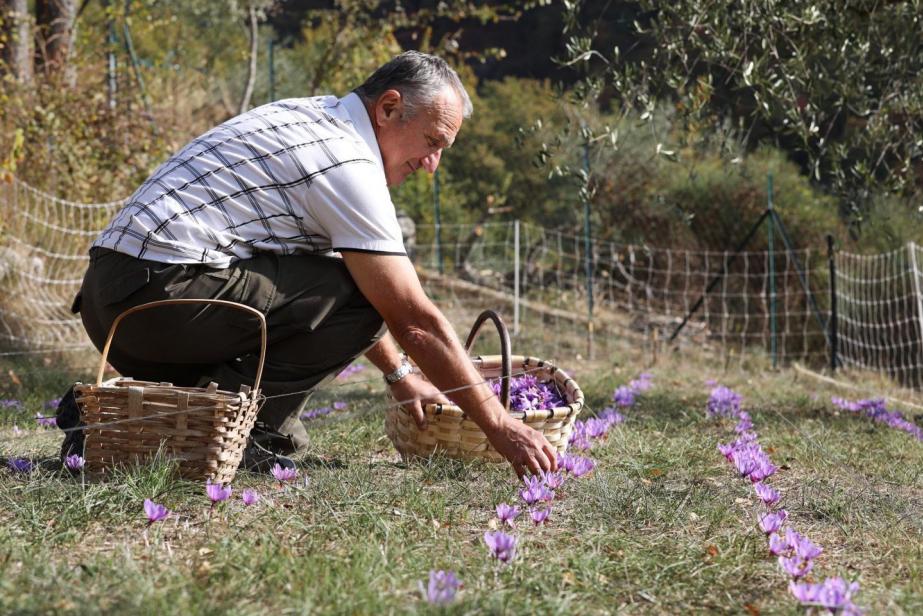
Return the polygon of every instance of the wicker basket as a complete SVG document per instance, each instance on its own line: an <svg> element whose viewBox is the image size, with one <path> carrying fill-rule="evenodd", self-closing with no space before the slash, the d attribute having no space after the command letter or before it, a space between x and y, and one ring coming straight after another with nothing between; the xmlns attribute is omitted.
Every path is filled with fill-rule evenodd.
<svg viewBox="0 0 923 616"><path fill-rule="evenodd" d="M209 479L217 483L230 483L234 478L249 434L254 423L261 399L259 388L266 353L267 337L265 318L260 312L248 306L224 300L175 299L150 302L129 309L115 319L108 334L95 384L75 384L75 393L85 428L85 469L91 473L104 473L115 465L144 462L159 452L179 461L179 475L189 479ZM204 303L232 307L246 311L258 318L261 330L261 350L254 386L241 386L239 393L219 390L214 382L204 388L178 387L168 383L156 383L119 377L102 382L103 373L113 337L121 320L130 314L150 308L185 303Z"/></svg>
<svg viewBox="0 0 923 616"><path fill-rule="evenodd" d="M483 377L490 379L502 377L500 398L505 409L509 412L510 396L510 376L525 373L535 375L540 382L553 383L568 403L566 406L549 409L510 412L511 416L540 431L558 452L564 453L576 418L583 408L584 396L577 383L564 372L551 363L534 357L510 355L510 342L507 330L499 316L493 311L487 310L479 316L469 335L465 345L466 350L470 350L484 322L489 319L496 325L501 339L501 355L472 357L472 361ZM424 411L428 424L427 430L421 432L409 412L398 405L390 404L385 413L385 431L403 458L429 457L438 451L450 457L468 460L481 459L493 462L506 461L490 444L481 428L457 406L449 404L424 404Z"/></svg>

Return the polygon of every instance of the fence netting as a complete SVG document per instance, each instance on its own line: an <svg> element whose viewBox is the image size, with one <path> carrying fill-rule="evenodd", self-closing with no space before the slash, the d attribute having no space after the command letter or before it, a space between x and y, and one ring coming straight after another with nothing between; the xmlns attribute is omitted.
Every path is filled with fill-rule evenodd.
<svg viewBox="0 0 923 616"><path fill-rule="evenodd" d="M571 357L603 359L628 347L653 354L690 345L715 352L729 365L742 364L755 355L784 363L798 360L818 366L830 362L831 279L826 250L811 249L729 252L699 251L602 241L518 221L417 227L411 255L426 290L463 334L484 308L498 309L512 330L517 351L564 362ZM85 204L58 199L14 179L0 184L0 354L92 349L78 317L69 310L86 266L88 246L124 202ZM923 254L918 246L912 244L890 253L865 256L839 252L834 259L839 363L884 372L908 387L923 388L923 279L919 268Z"/></svg>

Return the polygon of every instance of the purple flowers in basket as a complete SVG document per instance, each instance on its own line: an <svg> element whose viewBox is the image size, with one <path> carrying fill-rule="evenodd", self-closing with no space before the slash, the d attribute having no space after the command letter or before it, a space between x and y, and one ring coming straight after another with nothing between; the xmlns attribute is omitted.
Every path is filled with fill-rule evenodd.
<svg viewBox="0 0 923 616"><path fill-rule="evenodd" d="M567 405L567 402L554 385L550 383L540 382L534 375L524 375L510 378L510 411L517 411L550 409ZM491 386L496 395L500 396L501 386L501 380L491 381Z"/></svg>

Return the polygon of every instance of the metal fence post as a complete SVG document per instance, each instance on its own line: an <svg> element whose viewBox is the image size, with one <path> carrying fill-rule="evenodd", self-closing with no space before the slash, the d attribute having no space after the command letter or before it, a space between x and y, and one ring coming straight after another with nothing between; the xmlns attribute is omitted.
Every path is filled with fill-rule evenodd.
<svg viewBox="0 0 923 616"><path fill-rule="evenodd" d="M777 353L777 333L776 310L775 264L774 261L774 242L773 231L775 222L771 214L773 207L773 180L771 172L767 179L767 194L768 198L767 209L770 212L768 230L768 254L769 266L770 310L771 349L772 365L773 369L776 369L778 360Z"/></svg>
<svg viewBox="0 0 923 616"><path fill-rule="evenodd" d="M437 168L433 175L434 220L437 265L440 276L444 273L443 259L441 241L440 203L440 191L439 172Z"/></svg>
<svg viewBox="0 0 923 616"><path fill-rule="evenodd" d="M513 331L514 335L518 335L520 331L520 219L514 220L514 301L513 303L514 319Z"/></svg>
<svg viewBox="0 0 923 616"><path fill-rule="evenodd" d="M826 235L828 254L829 276L829 290L830 314L828 326L829 332L830 367L833 372L837 369L838 361L837 315L836 274L834 245L834 239L832 234Z"/></svg>

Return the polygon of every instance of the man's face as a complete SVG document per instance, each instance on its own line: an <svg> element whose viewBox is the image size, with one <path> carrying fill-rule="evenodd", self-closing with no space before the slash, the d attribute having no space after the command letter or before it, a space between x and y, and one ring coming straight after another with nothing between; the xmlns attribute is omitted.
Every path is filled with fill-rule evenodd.
<svg viewBox="0 0 923 616"><path fill-rule="evenodd" d="M452 145L461 126L463 118L463 107L460 99L453 89L446 87L430 106L418 109L416 115L407 120L402 97L397 91L390 90L380 96L373 106L371 115L384 165L388 187L398 186L411 174L422 167L429 173L435 172L441 157L442 150Z"/></svg>

